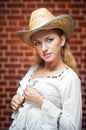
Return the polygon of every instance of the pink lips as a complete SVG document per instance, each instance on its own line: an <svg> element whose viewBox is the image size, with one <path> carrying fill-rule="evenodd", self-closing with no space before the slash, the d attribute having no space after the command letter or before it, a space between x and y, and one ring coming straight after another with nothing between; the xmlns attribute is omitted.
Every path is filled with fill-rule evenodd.
<svg viewBox="0 0 86 130"><path fill-rule="evenodd" d="M44 53L43 56L47 58L50 57L51 53Z"/></svg>

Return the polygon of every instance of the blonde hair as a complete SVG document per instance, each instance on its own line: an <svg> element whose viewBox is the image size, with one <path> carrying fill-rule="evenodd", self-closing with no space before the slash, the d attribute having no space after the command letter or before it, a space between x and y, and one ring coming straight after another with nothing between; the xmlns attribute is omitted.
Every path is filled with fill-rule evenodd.
<svg viewBox="0 0 86 130"><path fill-rule="evenodd" d="M61 50L61 54L63 62L72 69L78 74L78 70L75 59L68 45L67 43L66 45L67 40L65 38L65 43ZM53 31L59 35L61 37L63 35L65 35L64 31L60 29L56 28L54 28Z"/></svg>
<svg viewBox="0 0 86 130"><path fill-rule="evenodd" d="M61 54L63 62L72 69L78 74L78 70L75 59L68 45L66 44L62 47L61 52Z"/></svg>

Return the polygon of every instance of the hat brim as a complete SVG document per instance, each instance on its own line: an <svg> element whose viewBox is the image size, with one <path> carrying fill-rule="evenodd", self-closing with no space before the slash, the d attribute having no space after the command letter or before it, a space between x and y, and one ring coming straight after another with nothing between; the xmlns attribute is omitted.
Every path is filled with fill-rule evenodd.
<svg viewBox="0 0 86 130"><path fill-rule="evenodd" d="M26 44L32 46L31 39L31 37L32 35L40 30L44 30L56 28L63 30L65 35L66 35L66 41L70 41L69 40L71 37L74 30L74 22L71 16L66 14L62 14L64 15L60 15L54 18L45 24L37 27L30 30L25 30L17 31L17 33L20 39Z"/></svg>

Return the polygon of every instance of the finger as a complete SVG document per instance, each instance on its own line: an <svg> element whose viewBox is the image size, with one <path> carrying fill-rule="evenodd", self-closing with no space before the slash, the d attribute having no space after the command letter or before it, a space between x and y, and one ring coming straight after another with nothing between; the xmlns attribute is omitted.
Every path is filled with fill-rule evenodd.
<svg viewBox="0 0 86 130"><path fill-rule="evenodd" d="M14 104L18 105L22 103L21 102L19 99L13 99L11 103Z"/></svg>
<svg viewBox="0 0 86 130"><path fill-rule="evenodd" d="M18 107L12 104L11 103L11 107L13 111L17 111L18 109Z"/></svg>
<svg viewBox="0 0 86 130"><path fill-rule="evenodd" d="M23 92L24 96L27 95L28 89L27 87Z"/></svg>

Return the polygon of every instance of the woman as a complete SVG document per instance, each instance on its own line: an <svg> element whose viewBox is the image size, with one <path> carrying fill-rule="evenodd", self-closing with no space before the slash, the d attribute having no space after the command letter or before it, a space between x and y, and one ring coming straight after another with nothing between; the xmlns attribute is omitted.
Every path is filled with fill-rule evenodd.
<svg viewBox="0 0 86 130"><path fill-rule="evenodd" d="M74 29L74 22L70 15L66 15L64 14L56 17L52 14L46 9L45 8L41 8L32 12L29 24L29 30L18 31L18 35L26 44L31 46L34 47L38 55L39 63L36 64L32 66L24 77L20 82L20 86L17 91L17 94L12 98L11 105L14 112L12 116L14 120L13 121L9 129L10 130L81 130L82 111L81 92L81 85L80 80L77 73L76 63L73 56L68 47L67 43L71 37Z"/></svg>

